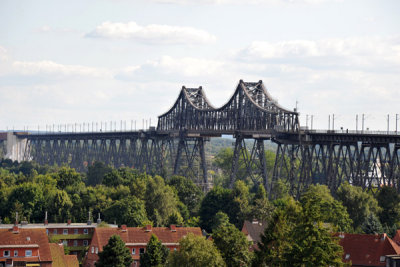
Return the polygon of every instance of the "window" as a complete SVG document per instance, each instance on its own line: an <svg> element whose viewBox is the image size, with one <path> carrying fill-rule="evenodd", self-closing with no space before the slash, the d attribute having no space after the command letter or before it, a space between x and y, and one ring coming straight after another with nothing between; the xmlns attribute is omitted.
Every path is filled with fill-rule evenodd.
<svg viewBox="0 0 400 267"><path fill-rule="evenodd" d="M64 246L68 246L68 240L63 240L63 244Z"/></svg>
<svg viewBox="0 0 400 267"><path fill-rule="evenodd" d="M68 235L68 229L63 229L63 233L64 235Z"/></svg>
<svg viewBox="0 0 400 267"><path fill-rule="evenodd" d="M74 234L78 234L78 229L74 229Z"/></svg>
<svg viewBox="0 0 400 267"><path fill-rule="evenodd" d="M78 241L76 240L73 241L73 245L74 247L78 246Z"/></svg>
<svg viewBox="0 0 400 267"><path fill-rule="evenodd" d="M136 253L136 251L134 247L132 250L132 254L135 255Z"/></svg>
<svg viewBox="0 0 400 267"><path fill-rule="evenodd" d="M385 262L386 257L384 256L380 256L380 262Z"/></svg>
<svg viewBox="0 0 400 267"><path fill-rule="evenodd" d="M84 234L88 234L88 229L84 229Z"/></svg>
<svg viewBox="0 0 400 267"><path fill-rule="evenodd" d="M4 258L5 257L9 257L10 255L10 251L9 250L5 250L3 253Z"/></svg>
<svg viewBox="0 0 400 267"><path fill-rule="evenodd" d="M91 252L93 255L94 251L94 247L91 247Z"/></svg>
<svg viewBox="0 0 400 267"><path fill-rule="evenodd" d="M95 253L98 254L98 247L95 248Z"/></svg>
<svg viewBox="0 0 400 267"><path fill-rule="evenodd" d="M17 257L18 255L18 251L16 250L14 250L14 257Z"/></svg>
<svg viewBox="0 0 400 267"><path fill-rule="evenodd" d="M345 260L351 259L350 258L350 254L346 254L345 256Z"/></svg>
<svg viewBox="0 0 400 267"><path fill-rule="evenodd" d="M53 232L55 234L57 234L57 229L54 229Z"/></svg>
<svg viewBox="0 0 400 267"><path fill-rule="evenodd" d="M50 230L46 229L46 234L49 235L49 231Z"/></svg>
<svg viewBox="0 0 400 267"><path fill-rule="evenodd" d="M88 246L88 240L83 240L83 246Z"/></svg>
<svg viewBox="0 0 400 267"><path fill-rule="evenodd" d="M145 253L145 249L144 248L140 248L139 251L140 255L141 254Z"/></svg>
<svg viewBox="0 0 400 267"><path fill-rule="evenodd" d="M32 255L32 250L26 250L25 253L26 258L27 257L31 257Z"/></svg>
<svg viewBox="0 0 400 267"><path fill-rule="evenodd" d="M174 251L177 251L177 248L174 248Z"/></svg>

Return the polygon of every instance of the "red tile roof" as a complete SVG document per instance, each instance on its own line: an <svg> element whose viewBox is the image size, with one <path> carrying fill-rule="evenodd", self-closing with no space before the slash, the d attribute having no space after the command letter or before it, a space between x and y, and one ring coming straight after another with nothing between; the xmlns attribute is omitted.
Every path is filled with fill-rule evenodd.
<svg viewBox="0 0 400 267"><path fill-rule="evenodd" d="M29 246L39 246L40 261L43 262L52 261L49 243L48 238L46 234L46 229L19 229L18 233L14 233L11 229L0 229L0 246L11 246L15 247L16 246L20 247ZM29 258L23 257L28 261ZM38 261L36 257L34 261Z"/></svg>
<svg viewBox="0 0 400 267"><path fill-rule="evenodd" d="M395 236L393 237L393 241L395 241L397 245L399 245L400 247L400 230L397 230Z"/></svg>
<svg viewBox="0 0 400 267"><path fill-rule="evenodd" d="M146 227L128 227L126 231L120 229L110 228L96 228L94 232L93 239L97 239L97 243L99 247L99 251L102 251L103 246L107 245L109 238L113 235L119 235L124 242L130 244L135 244L140 243L147 244L152 234L155 234L158 238L163 244L174 244L178 243L180 239L190 233L200 236L202 235L201 229L198 227L176 227L175 231L171 231L171 229L167 227L153 227L150 231L146 231Z"/></svg>
<svg viewBox="0 0 400 267"><path fill-rule="evenodd" d="M384 258L381 261L381 256L397 254L400 254L400 247L391 239L385 234L376 235L358 234L349 234L336 234L336 236L339 236L340 244L344 249L343 260L347 262L351 261L353 266L355 265L370 266L386 266Z"/></svg>
<svg viewBox="0 0 400 267"><path fill-rule="evenodd" d="M64 250L63 246L58 244L52 243L50 243L50 249L53 262L52 264L53 266L62 267L67 267L67 266L64 259Z"/></svg>
<svg viewBox="0 0 400 267"><path fill-rule="evenodd" d="M64 257L67 267L79 267L79 263L76 255L64 255Z"/></svg>
<svg viewBox="0 0 400 267"><path fill-rule="evenodd" d="M76 255L65 255L64 252L64 248L62 244L60 245L61 244L49 243L50 247L52 258L53 259L52 266L57 267L79 267L79 263Z"/></svg>

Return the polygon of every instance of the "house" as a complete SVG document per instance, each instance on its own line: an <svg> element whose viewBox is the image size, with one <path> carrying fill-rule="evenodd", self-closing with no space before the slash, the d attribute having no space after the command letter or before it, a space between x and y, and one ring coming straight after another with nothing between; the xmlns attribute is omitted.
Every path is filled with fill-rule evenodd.
<svg viewBox="0 0 400 267"><path fill-rule="evenodd" d="M18 222L18 214L16 217L16 223L13 225L17 225L21 229L45 229L46 233L51 241L57 243L61 242L64 246L68 248L69 254L81 256L80 255L90 244L91 239L95 228L99 226L101 222L100 215L99 216L96 223L93 223L90 218L90 213L89 218L86 223L72 223L71 220L67 220L67 223L49 223L47 219L47 211L45 215L44 223L31 224L24 222ZM9 229L14 226L11 224L0 224L0 229ZM110 224L109 227L113 228L117 228L117 225Z"/></svg>
<svg viewBox="0 0 400 267"><path fill-rule="evenodd" d="M261 235L263 234L266 227L266 222L264 221L253 220L252 222L246 220L243 225L242 230L242 231L246 236L247 240L252 243L251 250L255 250L259 249L257 243L261 241Z"/></svg>
<svg viewBox="0 0 400 267"><path fill-rule="evenodd" d="M335 235L339 237L339 243L343 248L344 252L343 257L344 262L351 262L353 266L386 266L386 256L389 255L400 254L400 246L394 241L389 237L385 234L374 234L376 235L368 234L354 234L340 233Z"/></svg>
<svg viewBox="0 0 400 267"><path fill-rule="evenodd" d="M9 229L0 229L0 267L11 266L31 266L52 267L52 259L50 247L47 235L45 229L21 229L16 225Z"/></svg>
<svg viewBox="0 0 400 267"><path fill-rule="evenodd" d="M200 227L176 227L174 224L169 227L153 227L150 225L143 227L126 227L126 225L122 225L121 228L95 228L92 241L83 266L87 267L91 267L95 266L95 262L98 261L98 253L102 251L104 246L108 243L109 238L113 235L119 235L129 250L134 261L132 266L139 266L140 258L140 254L146 253L145 252L147 244L152 234L156 235L162 244L171 250L175 250L179 249L179 240L188 234L191 233L198 236L203 236Z"/></svg>

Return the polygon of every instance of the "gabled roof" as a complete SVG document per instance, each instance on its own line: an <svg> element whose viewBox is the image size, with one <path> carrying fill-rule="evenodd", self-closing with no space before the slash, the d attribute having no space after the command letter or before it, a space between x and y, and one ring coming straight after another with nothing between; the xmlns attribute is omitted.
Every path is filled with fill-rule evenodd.
<svg viewBox="0 0 400 267"><path fill-rule="evenodd" d="M64 257L67 267L79 267L79 263L76 255L64 255Z"/></svg>
<svg viewBox="0 0 400 267"><path fill-rule="evenodd" d="M61 245L59 244L51 243L49 244L50 246L51 254L53 261L52 266L61 267L79 267L79 263L76 255L65 255L64 252L64 248L62 244Z"/></svg>
<svg viewBox="0 0 400 267"><path fill-rule="evenodd" d="M259 242L261 239L261 234L263 234L264 230L265 229L267 225L265 221L253 221L251 222L246 220L244 223L242 230L243 233L247 236L249 241L251 241L255 243Z"/></svg>
<svg viewBox="0 0 400 267"><path fill-rule="evenodd" d="M49 243L48 238L46 234L46 229L19 229L16 234L12 229L0 229L0 246L7 247L7 246L12 247L39 247L40 260L41 262L48 261L52 261ZM37 258L34 259L37 261Z"/></svg>
<svg viewBox="0 0 400 267"><path fill-rule="evenodd" d="M391 239L385 234L376 235L358 234L349 234L336 234L339 238L340 245L344 248L343 260L346 262L352 261L352 265L373 266L386 266L385 259L380 257L387 255L400 254L400 247Z"/></svg>
<svg viewBox="0 0 400 267"><path fill-rule="evenodd" d="M119 235L124 242L128 245L134 246L135 245L146 245L148 242L152 234L155 234L162 243L166 245L170 244L170 245L179 243L180 239L190 233L200 236L202 235L201 229L198 227L176 227L174 231L167 227L153 227L150 231L146 230L146 227L129 227L124 231L120 229L110 228L96 228L93 236L93 240L97 239L96 240L99 247L99 251L102 251L103 246L107 245L109 238L113 235Z"/></svg>
<svg viewBox="0 0 400 267"><path fill-rule="evenodd" d="M53 266L62 267L67 267L67 266L64 259L64 250L63 246L58 244L52 243L49 244L53 262Z"/></svg>
<svg viewBox="0 0 400 267"><path fill-rule="evenodd" d="M397 243L396 244L400 246L400 230L397 230L395 236L393 237L393 241Z"/></svg>

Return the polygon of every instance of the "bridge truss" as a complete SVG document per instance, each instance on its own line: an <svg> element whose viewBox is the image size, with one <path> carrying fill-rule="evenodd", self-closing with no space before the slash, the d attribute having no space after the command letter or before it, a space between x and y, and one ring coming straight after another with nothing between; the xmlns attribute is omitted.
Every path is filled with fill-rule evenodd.
<svg viewBox="0 0 400 267"><path fill-rule="evenodd" d="M227 103L219 108L215 108L208 100L202 88L183 88L173 106L165 113L158 117L158 127L147 131L115 132L29 134L17 136L27 139L24 160L34 160L41 164L58 165L67 164L82 172L87 166L98 160L115 167L127 166L151 174L157 174L166 177L175 174L183 175L192 179L207 191L209 187L205 147L209 138L231 135L235 138L234 152L230 178L231 187L238 177L239 163L244 165L246 175L256 183L263 183L272 194L275 182L280 179L289 182L292 194L299 196L306 187L313 183L325 184L334 192L343 181L369 189L378 188L384 185L394 186L400 190L400 134L373 134L361 132L345 133L332 131L318 132L300 129L298 113L281 107L268 93L262 82L246 82L240 81L234 93ZM267 169L265 154L266 140L271 140L277 144L276 158L273 169Z"/></svg>

